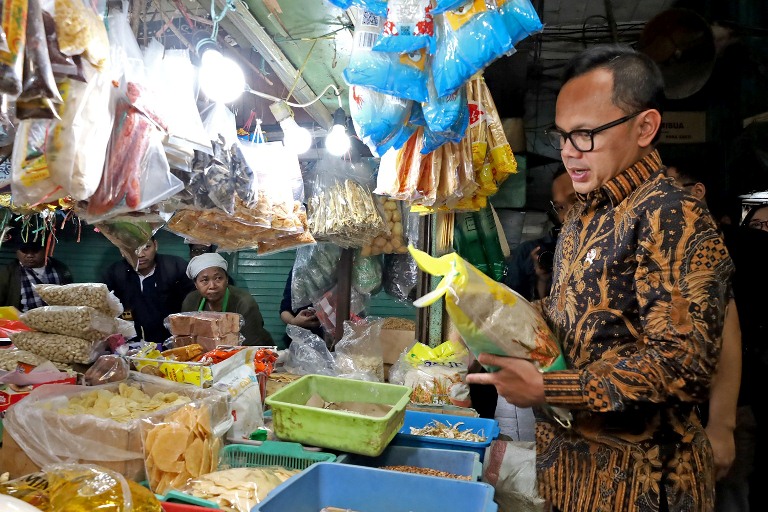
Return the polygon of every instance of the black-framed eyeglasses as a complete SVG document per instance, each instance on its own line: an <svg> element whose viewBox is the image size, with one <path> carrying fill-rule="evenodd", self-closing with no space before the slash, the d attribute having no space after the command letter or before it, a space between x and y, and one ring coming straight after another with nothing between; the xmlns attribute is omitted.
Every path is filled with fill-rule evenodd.
<svg viewBox="0 0 768 512"><path fill-rule="evenodd" d="M558 151L562 150L566 140L569 140L575 149L580 152L590 152L594 150L594 135L601 132L624 123L632 119L645 111L639 111L634 113L592 129L579 129L566 132L554 126L545 130L544 132L548 139L550 145Z"/></svg>
<svg viewBox="0 0 768 512"><path fill-rule="evenodd" d="M752 220L748 223L748 227L752 229L757 229L761 230L768 231L768 220L761 221L759 220Z"/></svg>

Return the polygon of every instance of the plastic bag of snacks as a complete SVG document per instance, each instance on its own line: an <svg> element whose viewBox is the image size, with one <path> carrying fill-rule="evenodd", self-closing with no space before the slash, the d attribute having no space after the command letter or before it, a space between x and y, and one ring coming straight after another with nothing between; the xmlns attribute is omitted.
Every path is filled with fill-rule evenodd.
<svg viewBox="0 0 768 512"><path fill-rule="evenodd" d="M542 31L543 26L535 9L530 0L496 0L499 12L503 19L511 38L512 44L515 45L522 40L531 35Z"/></svg>
<svg viewBox="0 0 768 512"><path fill-rule="evenodd" d="M435 290L414 302L415 307L426 307L444 297L446 310L470 351L477 356L481 353L515 357L531 360L541 371L566 370L566 364L558 341L551 332L544 319L527 301L514 291L488 277L454 253L439 258L434 258L409 246L410 251L420 268L431 275L444 277ZM552 408L557 418L565 423L572 418L567 410ZM489 371L496 371L495 367L485 367Z"/></svg>
<svg viewBox="0 0 768 512"><path fill-rule="evenodd" d="M364 8L374 13L379 16L385 16L387 11L387 0L327 0L332 4L343 9L347 9L354 6Z"/></svg>
<svg viewBox="0 0 768 512"><path fill-rule="evenodd" d="M85 385L93 386L122 381L128 378L130 369L129 365L124 358L118 355L111 354L100 356L86 372L84 376Z"/></svg>
<svg viewBox="0 0 768 512"><path fill-rule="evenodd" d="M355 322L351 321L344 321L344 334L341 340L334 347L334 358L337 370L338 376L346 378L376 382L384 382L384 365L382 348L380 338L383 320L378 318L370 317Z"/></svg>
<svg viewBox="0 0 768 512"><path fill-rule="evenodd" d="M214 471L218 466L220 450L222 446L221 434L215 432L211 408L213 404L203 403L190 403L166 415L161 419L146 419L142 421L142 443L149 487L157 494L165 494L169 490L182 488L189 480Z"/></svg>
<svg viewBox="0 0 768 512"><path fill-rule="evenodd" d="M146 488L116 472L100 466L87 464L56 464L45 467L42 471L0 484L0 493L19 499L37 508L43 512L78 511L143 512L162 512L162 506L155 496Z"/></svg>
<svg viewBox="0 0 768 512"><path fill-rule="evenodd" d="M34 330L50 333L72 336L92 341L97 341L117 332L117 322L115 318L88 306L46 306L30 310L21 316L21 320Z"/></svg>
<svg viewBox="0 0 768 512"><path fill-rule="evenodd" d="M455 405L461 407L468 407L472 404L469 399L469 386L464 382L468 369L469 351L459 342L447 341L434 348L418 343L402 353L396 364L390 370L390 383L404 385L413 389L410 402L420 405Z"/></svg>
<svg viewBox="0 0 768 512"><path fill-rule="evenodd" d="M383 18L363 9L357 9L356 22L354 37L354 45L348 66L344 71L344 77L348 84L364 86L385 94L421 102L428 100L426 63L427 57L425 49L400 54L371 51L382 32L386 23Z"/></svg>
<svg viewBox="0 0 768 512"><path fill-rule="evenodd" d="M387 14L383 32L374 45L374 51L401 53L407 53L426 48L429 53L434 53L436 46L434 34L434 23L431 0L388 0L387 5Z"/></svg>
<svg viewBox="0 0 768 512"><path fill-rule="evenodd" d="M126 380L97 386L85 386L52 384L36 388L22 401L16 404L8 411L4 420L4 427L30 459L40 467L67 461L102 464L118 471L128 478L140 481L145 478L140 422L142 418L161 416L193 400L215 401L213 424L217 433L224 433L231 427L232 419L227 410L226 397L219 392L171 382L167 380L131 372Z"/></svg>
<svg viewBox="0 0 768 512"><path fill-rule="evenodd" d="M378 154L378 148L393 138L406 122L410 114L411 108L411 101L384 94L362 86L353 85L349 89L349 97L350 113L356 133L360 138L372 151Z"/></svg>
<svg viewBox="0 0 768 512"><path fill-rule="evenodd" d="M291 289L292 309L297 310L302 307L311 305L336 284L336 275L341 252L338 246L325 243L319 243L315 245L302 247L298 249L292 272Z"/></svg>
<svg viewBox="0 0 768 512"><path fill-rule="evenodd" d="M438 41L437 51L434 55L432 69L438 96L442 97L454 92L475 74L503 55L513 50L510 36L498 11L485 0L474 0L454 10L446 12L435 19Z"/></svg>
<svg viewBox="0 0 768 512"><path fill-rule="evenodd" d="M17 119L36 118L46 118L50 119L58 117L55 107L63 102L52 71L43 19L43 12L39 0L28 0L28 10L23 80L22 91L17 99L16 112Z"/></svg>
<svg viewBox="0 0 768 512"><path fill-rule="evenodd" d="M299 473L299 470L293 470L280 467L246 467L225 469L204 475L189 482L182 490L186 494L215 503L222 509L237 512L251 512L254 506L260 503L273 490L292 476Z"/></svg>
<svg viewBox="0 0 768 512"><path fill-rule="evenodd" d="M13 333L10 338L14 345L23 350L27 350L52 361L63 363L75 363L88 364L94 361L104 349L103 340L92 341L71 336L33 331Z"/></svg>
<svg viewBox="0 0 768 512"><path fill-rule="evenodd" d="M8 50L0 51L0 93L15 96L22 92L22 76L26 36L28 5L26 0L4 0L3 5L2 28L7 37Z"/></svg>
<svg viewBox="0 0 768 512"><path fill-rule="evenodd" d="M381 196L374 196L375 201L387 224L387 232L379 235L372 240L370 244L364 246L361 251L361 256L365 257L383 254L403 254L407 252L407 247L403 238L404 232L403 225L403 207L404 203L391 199L384 198Z"/></svg>

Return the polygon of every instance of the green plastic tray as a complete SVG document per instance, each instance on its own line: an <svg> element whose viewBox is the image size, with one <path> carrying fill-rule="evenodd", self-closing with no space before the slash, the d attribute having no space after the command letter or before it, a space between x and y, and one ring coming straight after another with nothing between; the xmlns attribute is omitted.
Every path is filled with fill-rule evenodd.
<svg viewBox="0 0 768 512"><path fill-rule="evenodd" d="M237 444L228 445L224 447L221 456L220 469L231 468L278 466L294 470L303 470L317 462L332 462L336 461L336 455L328 453L307 451L298 443L271 441L263 441L260 446Z"/></svg>
<svg viewBox="0 0 768 512"><path fill-rule="evenodd" d="M374 456L380 455L404 423L405 408L409 401L411 388L403 386L316 375L307 375L284 387L265 400L273 412L273 430L279 439L363 455ZM363 402L389 405L393 407L386 416L380 418L345 412L306 406L307 401L315 392L328 402Z"/></svg>

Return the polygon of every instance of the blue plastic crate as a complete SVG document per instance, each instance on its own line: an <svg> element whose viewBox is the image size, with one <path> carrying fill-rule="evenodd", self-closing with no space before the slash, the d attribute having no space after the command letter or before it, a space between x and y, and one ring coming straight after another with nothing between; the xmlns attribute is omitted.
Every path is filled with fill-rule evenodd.
<svg viewBox="0 0 768 512"><path fill-rule="evenodd" d="M404 473L336 463L318 463L287 481L277 488L260 504L253 508L251 512L317 512L325 507L346 508L361 512L497 512L497 505L493 502L494 488L488 484Z"/></svg>
<svg viewBox="0 0 768 512"><path fill-rule="evenodd" d="M368 467L379 468L387 466L408 466L438 470L461 476L466 476L475 481L479 479L482 473L482 465L478 454L474 452L403 446L389 446L379 457L367 457L354 454L346 454L339 457L336 461L343 464L349 464Z"/></svg>
<svg viewBox="0 0 768 512"><path fill-rule="evenodd" d="M499 425L497 420L438 414L406 410L404 424L392 442L392 445L443 449L471 451L479 454L480 462L484 460L485 450L499 434ZM434 420L453 425L457 423L463 423L459 428L463 430L470 429L475 433L486 437L485 442L473 442L435 437L410 435L410 427L423 428Z"/></svg>

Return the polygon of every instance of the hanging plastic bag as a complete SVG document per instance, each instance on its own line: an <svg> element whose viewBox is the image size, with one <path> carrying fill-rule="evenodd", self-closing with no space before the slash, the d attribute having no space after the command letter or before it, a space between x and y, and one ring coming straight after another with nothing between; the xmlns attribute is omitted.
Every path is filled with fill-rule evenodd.
<svg viewBox="0 0 768 512"><path fill-rule="evenodd" d="M382 32L385 20L369 11L357 10L353 49L348 66L344 71L344 77L348 84L368 87L382 93L405 99L410 99L420 102L428 100L426 64L427 56L424 48L410 53L394 54L382 52L373 52L372 48Z"/></svg>
<svg viewBox="0 0 768 512"><path fill-rule="evenodd" d="M384 370L383 351L380 338L383 320L379 318L371 317L354 322L350 321L344 321L344 334L341 340L334 346L334 356L337 375L340 377L373 382L384 382Z"/></svg>
<svg viewBox="0 0 768 512"><path fill-rule="evenodd" d="M349 96L350 114L357 134L363 142L374 152L378 154L377 148L393 138L405 124L411 111L411 101L380 93L366 87L352 85L349 89Z"/></svg>
<svg viewBox="0 0 768 512"><path fill-rule="evenodd" d="M79 0L43 0L43 9L53 14L61 52L69 56L83 55L92 65L100 69L110 60L110 42L102 18L91 9L89 5Z"/></svg>
<svg viewBox="0 0 768 512"><path fill-rule="evenodd" d="M484 110L486 114L488 134L487 133L488 149L488 159L492 169L494 181L497 187L504 183L510 174L517 174L517 163L505 133L503 125L490 92L484 80L480 80L480 84L483 96Z"/></svg>
<svg viewBox="0 0 768 512"><path fill-rule="evenodd" d="M112 115L109 107L112 85L104 74L97 72L87 63L83 65L89 79L87 83L73 79L65 79L60 82L60 88L65 102L60 108L61 119L48 134L46 154L52 179L77 201L87 200L96 192L101 180L112 123Z"/></svg>
<svg viewBox="0 0 768 512"><path fill-rule="evenodd" d="M338 266L341 254L340 248L332 244L320 243L314 245L297 248L296 258L292 270L291 291L292 307L294 311L312 304L318 300L336 284Z"/></svg>
<svg viewBox="0 0 768 512"><path fill-rule="evenodd" d="M12 161L12 196L14 204L20 206L30 206L55 201L65 196L64 189L52 180L45 151L46 137L55 122L51 120L25 120L19 122L16 133Z"/></svg>
<svg viewBox="0 0 768 512"><path fill-rule="evenodd" d="M375 295L380 291L382 284L382 267L381 258L377 256L361 257L357 252L353 261L352 277L352 284L355 289L362 294Z"/></svg>
<svg viewBox="0 0 768 512"><path fill-rule="evenodd" d="M462 86L455 92L449 95L442 97L438 96L434 86L434 81L430 75L429 88L430 92L429 101L422 105L422 110L426 125L431 130L438 133L447 132L454 132L463 137L468 121L464 119L468 114L468 109L466 87Z"/></svg>
<svg viewBox="0 0 768 512"><path fill-rule="evenodd" d="M71 57L63 54L60 49L53 16L49 11L43 10L43 22L45 31L48 53L50 60L52 72L56 78L74 78L85 82L86 80L82 73L82 59L79 57Z"/></svg>
<svg viewBox="0 0 768 512"><path fill-rule="evenodd" d="M494 217L493 207L489 205L473 214L483 252L488 266L488 275L497 281L502 281L504 277L506 267L504 254L502 250L497 226Z"/></svg>
<svg viewBox="0 0 768 512"><path fill-rule="evenodd" d="M27 0L5 0L2 5L2 28L7 38L8 47L7 51L0 50L0 93L16 96L20 94L22 90L23 67L27 25L28 5Z"/></svg>
<svg viewBox="0 0 768 512"><path fill-rule="evenodd" d="M433 59L432 68L438 97L442 97L454 92L475 74L503 55L513 50L511 39L502 19L492 2L485 0L470 0L459 8L445 13L435 19L438 37L438 47Z"/></svg>
<svg viewBox="0 0 768 512"><path fill-rule="evenodd" d="M381 35L373 46L373 51L400 53L409 53L425 48L430 54L434 53L436 48L433 16L432 9L432 0L388 0L386 21Z"/></svg>
<svg viewBox="0 0 768 512"><path fill-rule="evenodd" d="M420 268L431 275L443 277L437 288L414 303L415 307L427 307L441 298L445 299L446 310L470 351L476 356L483 353L523 358L531 361L542 371L565 370L566 366L558 341L549 329L543 317L522 297L502 284L493 281L454 253L436 259L411 247L410 251ZM558 419L567 424L571 418L570 412L563 409L551 408ZM485 367L489 371L495 371L499 368Z"/></svg>
<svg viewBox="0 0 768 512"><path fill-rule="evenodd" d="M462 343L457 341L447 341L433 348L417 342L409 349L403 352L398 360L390 370L389 383L403 385L413 388L410 399L412 404L433 406L452 405L460 407L470 407L469 388L465 381L468 370L469 353Z"/></svg>
<svg viewBox="0 0 768 512"><path fill-rule="evenodd" d="M456 9L468 0L434 0L434 7L432 12L435 14L440 14L452 10Z"/></svg>
<svg viewBox="0 0 768 512"><path fill-rule="evenodd" d="M28 9L24 66L22 91L17 100L17 118L22 119L31 118L25 114L22 105L31 102L42 102L46 107L39 117L46 118L58 118L55 105L63 102L55 81L51 66L40 0L28 0Z"/></svg>
<svg viewBox="0 0 768 512"><path fill-rule="evenodd" d="M165 50L160 42L153 38L145 51L145 63L150 88L158 98L157 104L162 106L163 116L168 124L169 139L166 146L177 150L188 149L212 153L211 140L217 139L209 137L203 125L201 117L197 109L194 87L196 76L196 69L191 63L188 50Z"/></svg>
<svg viewBox="0 0 768 512"><path fill-rule="evenodd" d="M361 250L361 256L365 257L370 256L376 256L382 254L407 253L407 246L404 239L403 204L402 202L380 196L374 196L378 208L384 219L387 223L387 232L375 237L370 244L364 246Z"/></svg>
<svg viewBox="0 0 768 512"><path fill-rule="evenodd" d="M543 26L535 9L530 0L496 0L499 12L504 21L511 38L512 45L515 45L530 35L541 32L543 28Z"/></svg>
<svg viewBox="0 0 768 512"><path fill-rule="evenodd" d="M94 226L119 249L121 254L130 264L135 269L138 264L138 257L137 250L147 244L153 235L162 227L162 223L136 220L117 220L113 219L109 221L98 223Z"/></svg>
<svg viewBox="0 0 768 512"><path fill-rule="evenodd" d="M225 104L216 102L204 109L201 113L204 128L210 140L215 141L222 137L225 146L230 147L238 141L237 135L236 120L234 113L227 108Z"/></svg>
<svg viewBox="0 0 768 512"><path fill-rule="evenodd" d="M327 0L332 4L343 9L347 9L354 6L366 9L374 13L378 16L386 16L387 10L387 0Z"/></svg>

